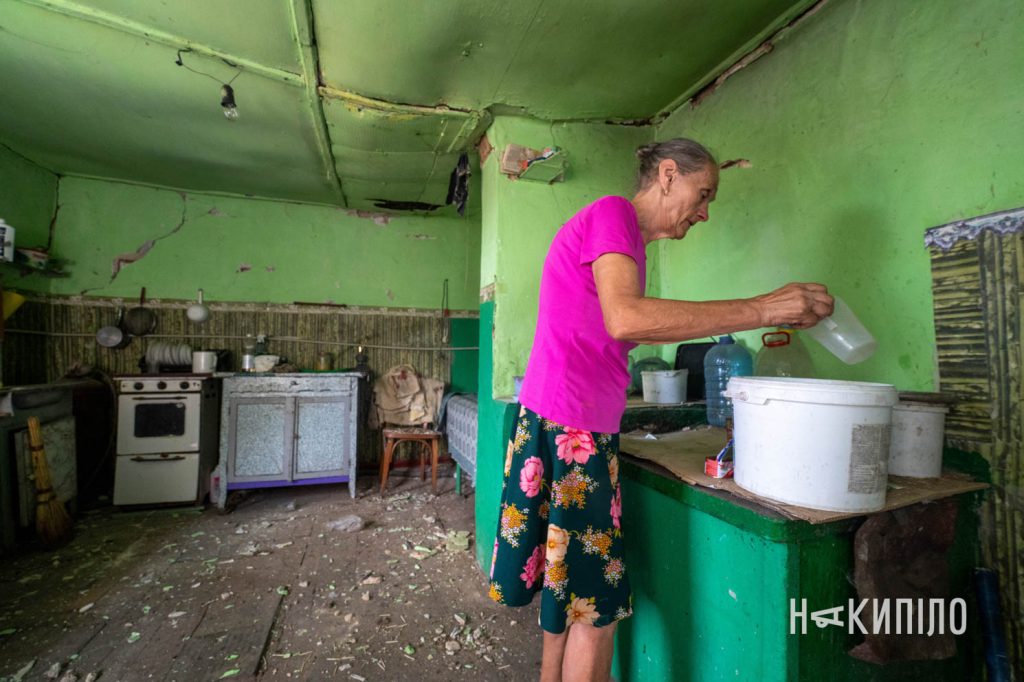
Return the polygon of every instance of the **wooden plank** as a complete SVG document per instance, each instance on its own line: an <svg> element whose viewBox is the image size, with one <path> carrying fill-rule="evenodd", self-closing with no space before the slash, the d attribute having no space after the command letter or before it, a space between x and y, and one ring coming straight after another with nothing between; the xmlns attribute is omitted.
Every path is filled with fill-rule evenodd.
<svg viewBox="0 0 1024 682"><path fill-rule="evenodd" d="M194 632L173 658L164 676L156 678L169 682L177 680L216 680L229 670L239 669L238 677L255 676L260 668L263 654L281 604L282 594L255 590L255 594L247 594L246 585L233 582L232 587L236 594L234 600L221 600L209 605Z"/></svg>

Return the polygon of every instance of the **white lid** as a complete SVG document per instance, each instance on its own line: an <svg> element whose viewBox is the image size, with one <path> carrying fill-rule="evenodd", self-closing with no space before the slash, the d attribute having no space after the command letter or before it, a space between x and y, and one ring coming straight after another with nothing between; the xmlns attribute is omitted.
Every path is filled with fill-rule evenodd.
<svg viewBox="0 0 1024 682"><path fill-rule="evenodd" d="M820 404L867 406L894 406L898 401L897 391L893 385L876 383L785 377L730 377L726 396L736 401L758 404L764 404L770 400Z"/></svg>

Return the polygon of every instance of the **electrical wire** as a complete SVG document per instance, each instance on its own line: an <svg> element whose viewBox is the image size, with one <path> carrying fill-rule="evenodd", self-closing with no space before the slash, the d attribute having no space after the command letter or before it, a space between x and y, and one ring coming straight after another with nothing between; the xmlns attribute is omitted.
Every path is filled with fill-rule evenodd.
<svg viewBox="0 0 1024 682"><path fill-rule="evenodd" d="M212 75L195 69L185 64L182 58L182 54L188 52L192 52L192 48L182 48L177 51L177 58L175 62L178 66L182 66L187 70L198 75L204 76L213 80L222 85L231 85L234 81L242 72L241 67L223 58L220 59L230 67L238 69L238 73L228 81L226 83L222 80Z"/></svg>

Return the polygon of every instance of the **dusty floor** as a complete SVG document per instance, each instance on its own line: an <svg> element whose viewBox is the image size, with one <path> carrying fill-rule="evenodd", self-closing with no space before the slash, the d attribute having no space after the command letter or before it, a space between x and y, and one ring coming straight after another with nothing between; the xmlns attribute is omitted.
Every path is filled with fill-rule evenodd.
<svg viewBox="0 0 1024 682"><path fill-rule="evenodd" d="M450 476L439 480L439 496L431 495L428 482L394 476L383 500L365 478L355 501L342 486L312 486L252 492L241 498L232 513L196 509L123 512L110 508L80 516L72 544L53 552L32 551L0 562L0 679L78 679L97 672L100 680L215 680L219 679L302 680L446 680L462 678L522 680L536 678L541 641L536 606L513 610L493 604L486 596L486 579L475 563L472 531L469 551L452 551L449 533L473 529L473 496L457 496ZM330 528L330 523L354 514L365 520L365 528L355 531Z"/></svg>

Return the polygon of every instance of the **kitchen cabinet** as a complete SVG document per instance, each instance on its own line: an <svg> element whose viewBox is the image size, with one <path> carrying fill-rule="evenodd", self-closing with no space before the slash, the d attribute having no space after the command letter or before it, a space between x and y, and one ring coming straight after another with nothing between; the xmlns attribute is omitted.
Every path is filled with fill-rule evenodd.
<svg viewBox="0 0 1024 682"><path fill-rule="evenodd" d="M214 475L212 499L222 508L229 490L306 484L347 482L351 496L355 497L356 461L359 426L363 420L362 397L365 392L365 377L361 372L336 373L258 374L224 374L220 448L220 462Z"/></svg>

